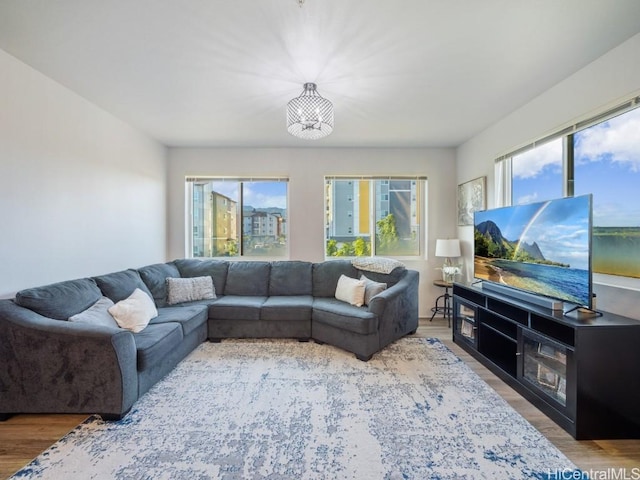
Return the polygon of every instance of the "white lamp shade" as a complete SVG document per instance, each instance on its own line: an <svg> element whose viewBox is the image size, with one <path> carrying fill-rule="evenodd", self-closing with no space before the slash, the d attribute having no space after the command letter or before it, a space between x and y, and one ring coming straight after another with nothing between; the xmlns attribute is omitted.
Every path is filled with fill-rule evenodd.
<svg viewBox="0 0 640 480"><path fill-rule="evenodd" d="M436 242L435 256L440 257L453 258L461 256L460 243L458 239L437 239Z"/></svg>

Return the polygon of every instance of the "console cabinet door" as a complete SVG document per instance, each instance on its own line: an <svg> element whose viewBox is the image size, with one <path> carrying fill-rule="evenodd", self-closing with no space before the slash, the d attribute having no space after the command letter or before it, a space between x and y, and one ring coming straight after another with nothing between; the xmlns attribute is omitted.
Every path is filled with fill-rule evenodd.
<svg viewBox="0 0 640 480"><path fill-rule="evenodd" d="M454 297L454 317L454 336L458 339L460 339L476 348L477 346L477 329L478 307L474 304Z"/></svg>
<svg viewBox="0 0 640 480"><path fill-rule="evenodd" d="M574 364L574 353L572 348L526 329L522 328L520 333L519 352L519 380L542 397L553 407L570 418L575 418L575 404L576 398Z"/></svg>

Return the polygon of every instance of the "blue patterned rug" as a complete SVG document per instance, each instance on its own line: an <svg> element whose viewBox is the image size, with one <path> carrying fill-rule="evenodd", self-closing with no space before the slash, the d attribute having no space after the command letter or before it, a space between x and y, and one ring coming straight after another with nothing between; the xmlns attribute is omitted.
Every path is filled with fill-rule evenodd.
<svg viewBox="0 0 640 480"><path fill-rule="evenodd" d="M326 345L283 340L243 340L203 344L133 406L133 410L121 421L108 423L95 416L87 420L11 478L74 479L325 479L421 479L482 479L558 478L556 472L572 472L576 467L443 344L433 339L403 338L364 363L347 353Z"/></svg>

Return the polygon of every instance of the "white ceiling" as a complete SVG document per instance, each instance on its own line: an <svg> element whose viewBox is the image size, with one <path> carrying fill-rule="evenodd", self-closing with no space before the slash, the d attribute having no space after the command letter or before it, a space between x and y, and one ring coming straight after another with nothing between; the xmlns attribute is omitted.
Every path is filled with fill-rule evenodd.
<svg viewBox="0 0 640 480"><path fill-rule="evenodd" d="M168 146L348 147L457 146L528 101L640 31L640 0L306 0L301 8L296 0L0 0L0 48ZM335 104L335 133L314 142L291 137L285 129L285 105L309 81L317 83L319 92Z"/></svg>

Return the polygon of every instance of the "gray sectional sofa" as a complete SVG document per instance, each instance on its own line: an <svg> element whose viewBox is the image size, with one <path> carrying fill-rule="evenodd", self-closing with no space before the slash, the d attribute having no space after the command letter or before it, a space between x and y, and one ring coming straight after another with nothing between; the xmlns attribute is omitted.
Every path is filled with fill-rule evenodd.
<svg viewBox="0 0 640 480"><path fill-rule="evenodd" d="M0 301L0 420L16 413L97 413L108 419L119 419L128 412L139 397L171 370L204 340L219 341L226 338L294 338L331 344L351 352L364 361L393 341L416 330L418 325L418 273L400 266L389 273L360 272L348 259L315 263L296 261L254 262L182 259L90 278L72 280L18 292L15 298ZM158 314L142 331L135 333L118 327L68 321L70 317L85 311L105 296L115 303L128 297L137 287L155 300ZM335 299L336 286L341 275L358 279L362 273L375 282L385 282L388 288L372 298L368 305L360 307ZM169 305L167 301L167 279L203 277L212 277L216 298Z"/></svg>

